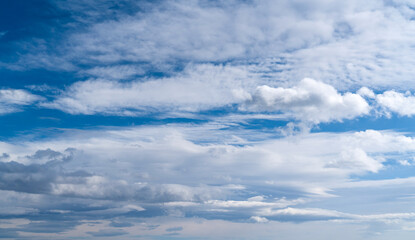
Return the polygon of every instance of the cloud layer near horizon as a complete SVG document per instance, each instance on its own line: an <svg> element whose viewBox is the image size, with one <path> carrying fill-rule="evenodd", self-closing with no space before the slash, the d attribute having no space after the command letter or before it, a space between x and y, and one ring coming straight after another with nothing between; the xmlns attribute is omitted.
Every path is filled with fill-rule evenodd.
<svg viewBox="0 0 415 240"><path fill-rule="evenodd" d="M6 195L16 192L19 199L29 193L40 200L33 202L28 209L23 202L17 203L14 208L3 209L0 214L7 214L11 217L32 219L37 211L45 211L44 201L53 202L53 208L62 216L85 216L82 210L72 209L67 212L67 203L54 202L68 197L77 203L90 206L88 219L99 219L102 214L123 219L132 214L140 218L160 215L165 217L183 215L225 220L263 222L270 220L298 222L337 219L359 222L389 221L389 219L412 220L415 214L367 215L357 214L355 210L347 213L304 206L311 202L326 201L342 193L343 189L365 189L391 194L386 186L405 189L411 188L415 182L412 177L399 182L372 181L351 181L352 175L362 175L369 172L376 173L393 165L407 167L414 164L409 154L415 150L415 139L396 133L370 130L352 133L322 133L301 135L246 144L241 146L225 144L201 144L196 136L216 135L215 131L221 131L222 142L242 132L227 132L207 126L170 125L172 126L130 128L124 130L86 131L36 142L0 143L0 152L4 152L0 166L1 190L7 190ZM65 231L82 224L77 217L71 219L72 223ZM99 207L90 205L90 201L99 203ZM392 156L397 151L401 152L401 156ZM7 206L8 197L1 201ZM401 159L404 154L408 154L407 159Z"/></svg>

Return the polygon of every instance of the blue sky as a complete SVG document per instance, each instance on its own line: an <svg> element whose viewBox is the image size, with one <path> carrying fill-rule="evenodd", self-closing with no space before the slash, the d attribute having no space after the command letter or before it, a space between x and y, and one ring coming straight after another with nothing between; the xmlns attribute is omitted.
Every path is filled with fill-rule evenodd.
<svg viewBox="0 0 415 240"><path fill-rule="evenodd" d="M0 238L9 239L337 239L413 239L415 235L415 175L415 130L414 126L415 104L415 47L415 4L406 0L339 1L335 0L223 1L184 1L21 0L0 2L0 228Z"/></svg>

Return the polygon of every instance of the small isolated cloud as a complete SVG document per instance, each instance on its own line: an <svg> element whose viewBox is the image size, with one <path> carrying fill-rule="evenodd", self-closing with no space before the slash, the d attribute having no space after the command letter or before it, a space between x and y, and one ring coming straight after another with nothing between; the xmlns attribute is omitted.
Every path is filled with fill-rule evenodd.
<svg viewBox="0 0 415 240"><path fill-rule="evenodd" d="M19 111L22 106L26 106L38 101L42 99L42 97L32 94L24 90L16 89L1 89L0 92L0 115L14 112Z"/></svg>
<svg viewBox="0 0 415 240"><path fill-rule="evenodd" d="M370 105L360 95L347 92L343 94L337 92L335 88L330 85L308 78L304 78L298 85L291 88L285 88L281 87L275 88L264 85L258 87L251 100L246 104L246 110L255 111L278 112L287 113L291 115L295 118L302 121L314 123L334 121L340 121L343 119L350 119L367 114L370 112Z"/></svg>

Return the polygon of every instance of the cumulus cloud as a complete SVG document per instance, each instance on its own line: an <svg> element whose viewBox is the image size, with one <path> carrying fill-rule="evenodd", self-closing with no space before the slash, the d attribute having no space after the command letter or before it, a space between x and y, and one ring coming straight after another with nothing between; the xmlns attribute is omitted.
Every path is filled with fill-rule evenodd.
<svg viewBox="0 0 415 240"><path fill-rule="evenodd" d="M290 88L283 88L281 87L275 88L264 85L259 87L247 105L247 110L276 112L287 112L299 120L313 122L311 123L327 122L335 120L340 121L343 119L350 119L367 114L370 110L369 104L359 95L347 92L343 94L338 93L336 89L329 85L309 78L305 78L297 86Z"/></svg>
<svg viewBox="0 0 415 240"><path fill-rule="evenodd" d="M415 96L413 96L410 92L402 93L391 90L390 90L376 96L376 100L379 105L387 112L392 112L396 113L401 116L413 116L415 113Z"/></svg>
<svg viewBox="0 0 415 240"><path fill-rule="evenodd" d="M400 91L393 90L389 90L382 92L376 94L375 92L367 87L361 87L357 92L357 94L368 100L373 108L377 111L378 114L386 114L389 118L393 114L397 114L400 116L412 117L415 113L414 109L415 105L415 96L409 91L404 92Z"/></svg>
<svg viewBox="0 0 415 240"><path fill-rule="evenodd" d="M360 88L357 92L357 94L358 94L363 97L366 97L371 99L375 98L375 93L370 89L366 87L364 87Z"/></svg>
<svg viewBox="0 0 415 240"><path fill-rule="evenodd" d="M32 94L24 90L16 89L0 89L0 115L9 113L19 111L22 106L32 105L31 104L42 99L42 97L35 95Z"/></svg>
<svg viewBox="0 0 415 240"><path fill-rule="evenodd" d="M220 196L234 188L227 186L213 187L194 187L186 185L176 184L163 184L139 182L129 182L125 180L117 180L94 174L78 168L74 169L68 166L74 158L75 149L67 149L62 153L48 149L46 150L40 150L31 156L27 156L26 159L20 159L20 161L28 161L32 163L24 164L13 161L7 162L0 162L0 178L1 180L0 189L26 193L31 193L94 199L115 200L132 200L150 203L177 201L200 201ZM145 210L137 206L131 205L124 206L129 209L140 211ZM38 163L43 159L44 163Z"/></svg>
<svg viewBox="0 0 415 240"><path fill-rule="evenodd" d="M5 190L10 190L19 192L38 193L46 193L50 192L52 182L56 180L61 175L67 175L60 170L60 165L72 159L74 149L67 149L64 153L60 153L49 150L40 150L30 158L36 162L39 158L39 155L44 155L41 157L47 157L48 159L45 163L41 164L37 163L26 165L13 161L7 162L0 162L0 178L1 180L0 189ZM72 175L70 172L68 176Z"/></svg>

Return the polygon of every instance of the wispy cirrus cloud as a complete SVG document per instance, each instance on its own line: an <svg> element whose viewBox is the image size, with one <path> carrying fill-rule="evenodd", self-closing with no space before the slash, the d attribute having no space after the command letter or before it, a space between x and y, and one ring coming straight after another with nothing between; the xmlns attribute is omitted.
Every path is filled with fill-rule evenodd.
<svg viewBox="0 0 415 240"><path fill-rule="evenodd" d="M125 64L147 65L146 70L171 73L190 63L229 63L248 66L256 73L262 73L264 78L272 76L278 81L289 82L307 77L323 80L339 89L344 90L351 86L366 86L378 88L386 88L398 84L401 89L412 84L413 68L414 63L412 43L414 24L412 20L415 14L410 2L402 1L392 1L386 2L370 1L363 5L359 1L337 2L316 1L284 1L263 1L219 3L212 3L204 1L185 1L161 2L157 4L124 1L112 7L112 13L104 9L112 4L91 2L85 3L76 2L72 4L57 3L57 7L67 11L76 23L77 29L65 32L65 37L58 41L40 43L47 51L36 52L37 48L25 47L31 51L22 55L13 67L20 65L24 68L41 67L55 69L80 70L86 73L93 73L100 69L114 77L122 78L131 73L126 73ZM120 74L108 73L109 69L118 69Z"/></svg>
<svg viewBox="0 0 415 240"><path fill-rule="evenodd" d="M0 89L0 115L14 112L19 111L22 107L31 105L43 99L41 96L34 95L27 91L18 89Z"/></svg>

